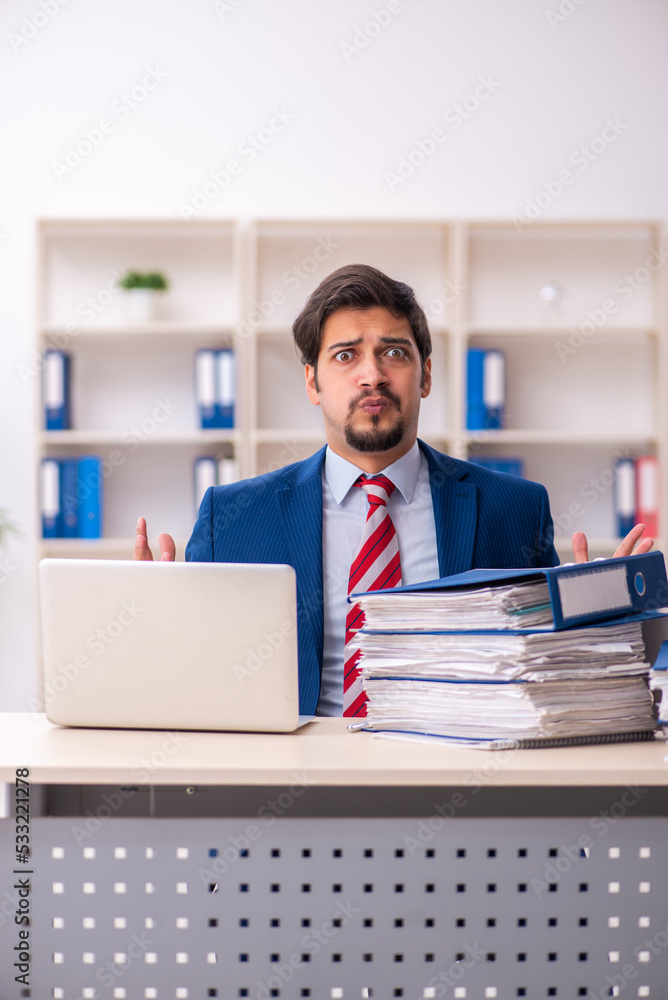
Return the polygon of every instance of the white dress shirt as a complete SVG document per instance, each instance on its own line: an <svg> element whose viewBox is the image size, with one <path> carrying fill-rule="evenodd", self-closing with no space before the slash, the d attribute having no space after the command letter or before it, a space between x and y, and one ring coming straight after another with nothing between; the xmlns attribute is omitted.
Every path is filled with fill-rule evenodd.
<svg viewBox="0 0 668 1000"><path fill-rule="evenodd" d="M351 488L361 473L359 468L335 453L328 446L323 471L323 580L324 602L324 644L321 689L316 715L343 715L343 672L348 583L350 568L363 535L368 506L365 491ZM389 500L388 508L398 538L403 585L439 578L436 532L427 460L416 442L407 453L382 471L396 486Z"/></svg>

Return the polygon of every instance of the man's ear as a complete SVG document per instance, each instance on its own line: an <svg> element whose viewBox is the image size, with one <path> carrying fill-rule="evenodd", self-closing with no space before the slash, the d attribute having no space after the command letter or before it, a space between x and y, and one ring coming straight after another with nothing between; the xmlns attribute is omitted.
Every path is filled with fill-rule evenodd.
<svg viewBox="0 0 668 1000"><path fill-rule="evenodd" d="M307 364L305 366L305 378L306 392L309 399L314 405L320 405L319 394L316 384L317 382L315 366Z"/></svg>
<svg viewBox="0 0 668 1000"><path fill-rule="evenodd" d="M431 358L428 358L425 362L423 376L423 382L421 394L421 398L425 398L430 394L432 383L432 370L431 372L432 365Z"/></svg>

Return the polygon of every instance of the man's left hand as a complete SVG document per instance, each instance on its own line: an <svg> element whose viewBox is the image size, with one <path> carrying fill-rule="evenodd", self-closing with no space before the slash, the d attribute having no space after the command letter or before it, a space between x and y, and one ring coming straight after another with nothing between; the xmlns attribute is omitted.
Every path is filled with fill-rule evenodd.
<svg viewBox="0 0 668 1000"><path fill-rule="evenodd" d="M655 541L651 538L640 539L645 530L645 524L636 524L622 541L614 553L613 558L624 557L633 554L639 554L649 552ZM572 547L575 562L587 562L589 558L587 536L579 530L572 535Z"/></svg>

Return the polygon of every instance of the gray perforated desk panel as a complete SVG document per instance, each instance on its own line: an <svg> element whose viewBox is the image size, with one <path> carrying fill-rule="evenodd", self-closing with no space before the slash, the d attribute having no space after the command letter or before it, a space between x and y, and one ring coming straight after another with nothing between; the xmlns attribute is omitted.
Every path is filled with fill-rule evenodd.
<svg viewBox="0 0 668 1000"><path fill-rule="evenodd" d="M15 821L0 821L2 879L0 935L1 997L120 998L419 998L668 997L668 811L664 744L489 754L393 743L345 733L343 720L323 720L294 736L141 733L54 730L38 716L0 716L0 779L12 781L16 767L29 767L33 807L30 868L31 956L30 986L15 983L11 967L18 928L12 921L19 897L13 886Z"/></svg>

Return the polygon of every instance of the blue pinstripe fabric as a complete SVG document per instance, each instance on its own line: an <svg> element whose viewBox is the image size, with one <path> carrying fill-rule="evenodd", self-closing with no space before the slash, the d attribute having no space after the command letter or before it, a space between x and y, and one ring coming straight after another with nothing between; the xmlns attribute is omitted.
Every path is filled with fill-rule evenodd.
<svg viewBox="0 0 668 1000"><path fill-rule="evenodd" d="M208 490L202 502L198 519L186 550L187 561L285 563L294 567L297 573L300 693L300 712L313 714L319 697L323 639L322 574L322 469L325 453L324 448L309 459L257 478ZM553 545L553 529L545 487L453 459L419 442L428 459L436 527L440 573L443 577L472 568L505 568L556 565L559 561Z"/></svg>

